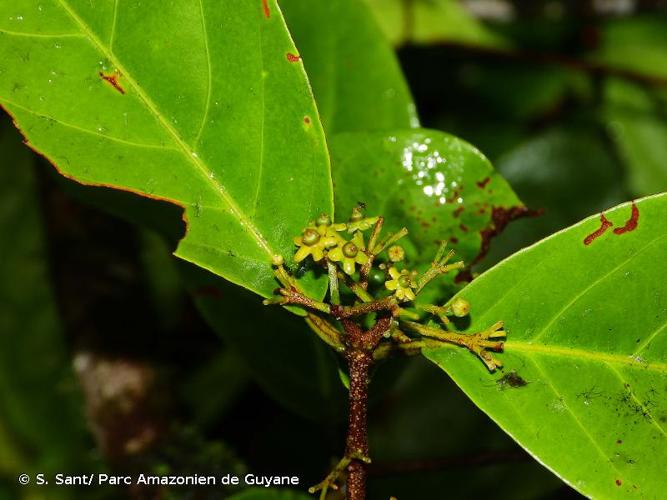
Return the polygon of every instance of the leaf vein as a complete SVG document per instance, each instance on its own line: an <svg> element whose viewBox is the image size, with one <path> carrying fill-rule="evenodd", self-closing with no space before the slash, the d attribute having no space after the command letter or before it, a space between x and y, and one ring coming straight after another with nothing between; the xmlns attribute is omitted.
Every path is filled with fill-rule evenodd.
<svg viewBox="0 0 667 500"><path fill-rule="evenodd" d="M0 33L13 36L20 36L32 38L85 38L85 35L78 33L34 33L14 31L4 29L0 29Z"/></svg>
<svg viewBox="0 0 667 500"><path fill-rule="evenodd" d="M571 416L581 430L581 431L593 445L597 452L603 457L604 461L610 465L618 474L617 478L619 479L624 478L619 470L610 459L610 458L600 447L598 443L588 431L574 411L570 407L565 400L564 396L560 393L553 383L551 379L536 360L532 359L531 361L543 377L550 389L555 394L559 401Z"/></svg>
<svg viewBox="0 0 667 500"><path fill-rule="evenodd" d="M250 233L259 247L270 257L275 253L258 229L240 208L222 185L212 177L213 171L198 158L176 130L168 121L134 78L124 67L116 56L106 47L102 43L85 22L77 14L65 0L58 0L59 4L78 25L93 45L111 61L125 77L127 81L158 121L173 139L182 153L201 175L205 182L209 183L218 193L223 203L228 206L230 210Z"/></svg>
<svg viewBox="0 0 667 500"><path fill-rule="evenodd" d="M207 63L207 96L205 108L200 126L192 147L195 149L199 143L207 121L211 103L212 91L212 68L208 37L208 32L206 26L206 22L204 14L203 0L199 0L200 13L202 25L204 45Z"/></svg>
<svg viewBox="0 0 667 500"><path fill-rule="evenodd" d="M81 127L77 125L71 124L49 115L39 113L24 106L14 102L4 99L0 99L0 102L15 107L33 115L53 122L68 128L70 128L86 134L93 135L110 141L119 143L134 147L156 149L170 151L179 151L175 148L167 147L163 145L144 143L139 143L119 138L119 137L103 134L99 132Z"/></svg>
<svg viewBox="0 0 667 500"><path fill-rule="evenodd" d="M624 388L627 389L633 399L641 408L643 413L649 417L651 421L659 430L663 436L667 437L665 430L655 419L648 408L638 399L633 391L629 389L629 385L625 379L619 371L608 363L606 365L616 376L620 381Z"/></svg>
<svg viewBox="0 0 667 500"><path fill-rule="evenodd" d="M115 34L117 19L117 15L119 0L114 0L114 7L112 23L111 30L109 45L110 52L111 51L113 51L113 45Z"/></svg>
<svg viewBox="0 0 667 500"><path fill-rule="evenodd" d="M660 333L667 327L667 320L647 337L637 348L633 353L633 357L637 355L647 347L655 338Z"/></svg>
<svg viewBox="0 0 667 500"><path fill-rule="evenodd" d="M639 362L633 357L620 354L598 352L572 348L555 345L537 344L519 341L508 340L506 343L506 352L514 351L559 356L567 358L576 358L596 361L602 363L611 363L623 365L634 368L663 373L667 373L667 363L653 363L643 364Z"/></svg>
<svg viewBox="0 0 667 500"><path fill-rule="evenodd" d="M265 78L263 73L264 69L263 38L263 31L260 24L258 32L259 36L259 53L262 64L261 87L261 96L260 100L261 104L261 116L259 150L259 171L258 171L256 187L253 201L252 216L254 218L256 214L258 201L260 193L264 167L265 120L266 116L265 103L266 99L265 94L266 90L265 85Z"/></svg>

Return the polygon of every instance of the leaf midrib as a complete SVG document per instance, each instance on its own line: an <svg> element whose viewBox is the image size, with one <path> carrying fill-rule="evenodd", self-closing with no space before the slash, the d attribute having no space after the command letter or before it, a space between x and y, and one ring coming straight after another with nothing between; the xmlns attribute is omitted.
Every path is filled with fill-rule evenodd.
<svg viewBox="0 0 667 500"><path fill-rule="evenodd" d="M648 362L644 365L632 356L634 355L627 355L584 350L557 345L533 344L529 342L519 341L513 341L509 338L505 344L505 352L509 353L514 352L525 354L531 353L555 356L567 359L577 359L598 362L602 364L608 363L627 366L627 367L667 374L667 363L657 362ZM442 347L435 349L428 349L428 351L433 352L444 349L462 349L458 346L444 343Z"/></svg>
<svg viewBox="0 0 667 500"><path fill-rule="evenodd" d="M166 119L142 88L120 62L110 49L105 46L88 26L69 5L66 0L58 0L59 4L74 21L85 35L110 62L122 73L126 80L160 124L172 137L187 160L193 164L206 182L219 194L221 199L233 214L250 233L260 248L270 257L275 254L266 240L253 223L240 208L226 190L224 186L210 177L212 170L204 163L181 137L177 130Z"/></svg>
<svg viewBox="0 0 667 500"><path fill-rule="evenodd" d="M584 350L557 345L533 344L529 342L517 341L511 341L509 338L505 345L505 350L508 352L516 351L526 353L532 353L559 356L566 358L574 358L588 360L603 363L608 363L619 364L667 374L667 363L655 362L650 362L643 364L635 359L632 355L626 355Z"/></svg>

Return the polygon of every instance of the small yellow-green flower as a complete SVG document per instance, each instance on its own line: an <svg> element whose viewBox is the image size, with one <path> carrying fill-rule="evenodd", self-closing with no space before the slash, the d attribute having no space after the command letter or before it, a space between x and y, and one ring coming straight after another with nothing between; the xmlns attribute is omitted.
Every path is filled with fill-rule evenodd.
<svg viewBox="0 0 667 500"><path fill-rule="evenodd" d="M364 231L370 228L378 221L379 217L364 217L363 208L359 206L353 208L349 222L336 224L333 227L338 231L342 231L346 230L351 233L359 231Z"/></svg>
<svg viewBox="0 0 667 500"><path fill-rule="evenodd" d="M356 264L364 264L368 261L368 257L364 251L365 247L362 234L357 231L351 241L341 241L333 248L328 253L328 258L332 261L341 263L344 271L347 275L352 275L355 271Z"/></svg>
<svg viewBox="0 0 667 500"><path fill-rule="evenodd" d="M405 257L405 252L402 247L397 245L393 245L387 251L390 261L394 262L398 262L402 261Z"/></svg>
<svg viewBox="0 0 667 500"><path fill-rule="evenodd" d="M299 248L294 256L294 261L299 263L311 254L314 261L318 261L322 259L326 250L337 245L342 239L330 225L330 219L325 215L321 215L318 219L318 226L311 225L304 230L301 236L295 238L294 242Z"/></svg>
<svg viewBox="0 0 667 500"><path fill-rule="evenodd" d="M402 301L410 301L415 299L415 294L413 290L417 288L418 285L414 282L413 274L406 270L399 271L396 267L391 267L388 272L392 279L385 282L385 286L388 290L392 290L397 298Z"/></svg>

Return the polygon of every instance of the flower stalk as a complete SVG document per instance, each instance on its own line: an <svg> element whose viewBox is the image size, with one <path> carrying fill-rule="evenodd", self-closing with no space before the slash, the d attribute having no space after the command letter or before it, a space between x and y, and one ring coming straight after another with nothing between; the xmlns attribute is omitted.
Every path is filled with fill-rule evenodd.
<svg viewBox="0 0 667 500"><path fill-rule="evenodd" d="M294 241L296 250L292 260L296 263L309 259L322 267L328 280L328 292L324 299L310 297L301 290L298 282L285 266L285 259L279 256L273 258L274 273L280 286L274 295L263 302L268 305L297 306L306 311L305 321L318 337L343 356L347 364L349 380L349 414L345 453L342 459L321 483L310 489L311 493L320 492L320 499L325 499L331 491L344 487L348 500L361 500L365 498L366 482L366 467L370 463L367 431L368 391L370 369L375 362L397 354L418 355L422 349L438 348L447 345L465 348L480 359L491 372L503 365L491 352L502 352L505 332L501 321L482 331L471 333L457 331L449 317L464 317L470 312L470 303L458 297L444 305L415 303L423 289L436 278L464 267L463 261L449 263L456 253L446 250L446 242L441 244L430 266L421 274L405 265L406 252L396 243L408 234L407 228L382 237L383 217L364 217L362 205L354 209L348 222L334 224L326 214L308 225ZM367 241L363 234L370 230Z"/></svg>

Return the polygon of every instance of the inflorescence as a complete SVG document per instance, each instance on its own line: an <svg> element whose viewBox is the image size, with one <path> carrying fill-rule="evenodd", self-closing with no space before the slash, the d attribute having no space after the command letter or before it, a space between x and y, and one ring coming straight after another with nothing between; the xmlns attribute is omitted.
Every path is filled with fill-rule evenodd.
<svg viewBox="0 0 667 500"><path fill-rule="evenodd" d="M294 276L285 266L281 255L273 258L275 276L282 286L264 303L299 307L306 311L306 320L310 327L328 344L341 353L354 348L372 353L374 359L380 359L396 353L415 354L426 348L442 347L444 343L465 347L481 359L489 370L493 371L503 365L491 352L502 352L506 335L501 321L480 332L472 333L457 332L450 317L467 317L470 307L466 299L456 298L442 305L423 304L417 300L423 289L438 276L464 268L463 261L449 263L455 255L454 251L446 252L446 242L442 243L430 267L421 273L409 268L405 263L406 257L404 249L396 243L409 232L405 228L382 237L383 217L365 217L362 206L357 206L348 222L335 223L325 213L308 225L294 241L296 248L293 260L297 264L310 259L328 274L328 291L324 301L317 300L304 294ZM362 327L375 321L375 326L367 331L367 335L352 335L356 328L352 322ZM378 319L383 314L390 319L381 323Z"/></svg>

